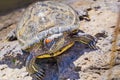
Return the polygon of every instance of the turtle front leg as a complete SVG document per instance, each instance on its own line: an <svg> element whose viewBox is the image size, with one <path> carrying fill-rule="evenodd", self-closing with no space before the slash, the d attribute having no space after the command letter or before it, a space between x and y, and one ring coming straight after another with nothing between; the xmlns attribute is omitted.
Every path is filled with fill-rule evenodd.
<svg viewBox="0 0 120 80"><path fill-rule="evenodd" d="M8 41L12 41L17 40L16 33L16 29L13 30L8 34L6 38Z"/></svg>
<svg viewBox="0 0 120 80"><path fill-rule="evenodd" d="M27 59L26 62L26 69L30 75L33 79L34 80L42 80L45 75L45 74L44 70L39 67L35 62L36 58L33 53L30 53L30 54Z"/></svg>
<svg viewBox="0 0 120 80"><path fill-rule="evenodd" d="M94 49L98 49L96 45L97 39L94 37L79 30L78 30L74 31L74 32L70 34L72 40L83 43L83 44L87 44L90 48Z"/></svg>

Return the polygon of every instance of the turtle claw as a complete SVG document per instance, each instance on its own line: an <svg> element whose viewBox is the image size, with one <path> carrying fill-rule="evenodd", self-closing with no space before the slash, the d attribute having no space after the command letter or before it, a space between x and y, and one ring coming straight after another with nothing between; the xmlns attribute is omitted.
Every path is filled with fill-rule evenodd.
<svg viewBox="0 0 120 80"><path fill-rule="evenodd" d="M33 79L34 80L42 80L43 78L44 77L40 75L42 74L36 73L35 73L31 75Z"/></svg>
<svg viewBox="0 0 120 80"><path fill-rule="evenodd" d="M92 49L98 49L96 45L96 42L94 41L91 42L87 45Z"/></svg>
<svg viewBox="0 0 120 80"><path fill-rule="evenodd" d="M31 73L31 77L34 79L32 80L42 80L44 77L45 73L40 71L37 72L32 74Z"/></svg>
<svg viewBox="0 0 120 80"><path fill-rule="evenodd" d="M33 79L34 80L42 80L44 78L45 74L44 68L43 70L39 65L35 63L36 58L31 52L26 61L26 69L29 73L30 75Z"/></svg>
<svg viewBox="0 0 120 80"><path fill-rule="evenodd" d="M92 49L98 49L96 46L97 39L94 37L88 34L84 33L80 31L72 33L72 36L71 36L74 41L77 41L87 45Z"/></svg>
<svg viewBox="0 0 120 80"><path fill-rule="evenodd" d="M88 44L87 45L92 49L96 49L94 50L98 49L97 45L96 47L97 39L91 36L91 38Z"/></svg>

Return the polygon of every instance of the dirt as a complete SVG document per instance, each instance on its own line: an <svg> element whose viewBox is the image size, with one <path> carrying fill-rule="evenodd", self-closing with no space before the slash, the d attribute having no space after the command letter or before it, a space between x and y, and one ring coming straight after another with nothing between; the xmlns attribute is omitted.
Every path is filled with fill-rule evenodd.
<svg viewBox="0 0 120 80"><path fill-rule="evenodd" d="M85 45L80 43L79 44L77 43L70 49L63 54L57 57L56 61L59 63L53 62L54 59L38 60L40 66L45 68L46 70L46 75L44 79L45 80L120 80L120 37L120 33L117 27L117 23L120 22L118 18L120 6L120 1L118 0L64 0L60 2L62 2L68 4L74 8L77 12L79 16L80 22L80 29L84 31L84 32L96 37L98 41L96 45L100 48L96 50L93 50L89 48ZM15 28L26 8L21 8L12 12L0 16L0 80L32 80L27 71L26 72L25 63L26 59L29 54L21 51L19 44L17 41L7 42L5 38L9 32ZM47 61L52 61L48 63ZM59 67L56 67L57 64ZM56 0L59 1L61 0Z"/></svg>

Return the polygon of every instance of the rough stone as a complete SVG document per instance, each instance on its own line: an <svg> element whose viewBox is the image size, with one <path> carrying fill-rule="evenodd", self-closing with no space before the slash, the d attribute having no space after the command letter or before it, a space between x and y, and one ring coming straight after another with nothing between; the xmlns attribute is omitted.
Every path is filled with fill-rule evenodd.
<svg viewBox="0 0 120 80"><path fill-rule="evenodd" d="M120 5L120 2L117 0L67 0L56 0L70 5L77 11L79 16L80 16L80 29L89 34L97 36L98 41L96 45L100 48L97 50L93 50L89 49L86 45L76 43L74 46L63 54L57 57L57 61L54 61L54 58L41 60L38 60L40 67L44 67L46 70L46 75L44 79L45 80L120 80L120 52L120 38L117 39L117 47L116 51L112 52L112 47L114 47L112 44L115 42L113 41L114 35L114 31L116 27L117 19L119 12L118 14L118 9L119 9L117 5ZM29 54L22 52L20 47L17 41L10 42L6 42L4 39L8 32L14 28L16 27L17 21L19 21L20 17L24 11L24 9L22 9L15 12L9 14L3 15L0 16L0 41L0 80L31 80L31 78L26 71L25 67L25 63L26 58ZM113 65L111 65L111 59L114 55L112 54L115 54L115 59L112 59L115 61ZM8 28L3 28L6 24ZM15 19L15 21L14 22L11 20Z"/></svg>

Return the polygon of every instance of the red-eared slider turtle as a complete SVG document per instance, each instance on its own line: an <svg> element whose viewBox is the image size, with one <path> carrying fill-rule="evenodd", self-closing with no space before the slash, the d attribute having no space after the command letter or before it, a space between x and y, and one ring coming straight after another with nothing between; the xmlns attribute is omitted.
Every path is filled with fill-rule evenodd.
<svg viewBox="0 0 120 80"><path fill-rule="evenodd" d="M10 40L12 40L16 38L17 37L22 49L25 50L29 51L30 55L28 57L26 61L26 68L30 75L36 80L41 80L44 76L44 70L39 67L35 62L36 58L45 58L54 57L59 55L68 49L73 46L76 41L79 42L86 44L91 48L96 48L95 45L96 41L95 41L94 37L91 36L80 31L79 28L79 19L75 11L69 6L68 5L52 1L46 1L42 2L37 2L31 5L26 9L25 13L19 23L17 28L9 34L7 38Z"/></svg>

